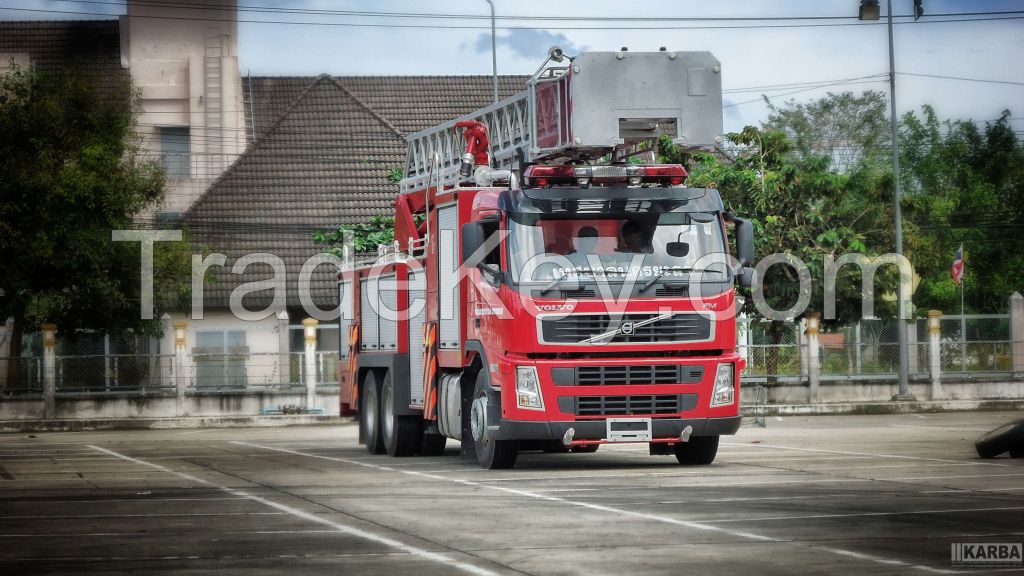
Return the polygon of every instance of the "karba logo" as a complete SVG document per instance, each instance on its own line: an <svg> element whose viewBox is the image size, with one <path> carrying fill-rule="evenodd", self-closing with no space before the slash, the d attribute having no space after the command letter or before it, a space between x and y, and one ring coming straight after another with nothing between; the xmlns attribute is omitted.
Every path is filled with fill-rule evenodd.
<svg viewBox="0 0 1024 576"><path fill-rule="evenodd" d="M574 311L575 305L566 303L567 304L554 304L536 305L537 310L543 312L569 312Z"/></svg>
<svg viewBox="0 0 1024 576"><path fill-rule="evenodd" d="M962 559L967 560L1021 560L1021 547L1007 544L972 545L968 544L963 546L962 553Z"/></svg>

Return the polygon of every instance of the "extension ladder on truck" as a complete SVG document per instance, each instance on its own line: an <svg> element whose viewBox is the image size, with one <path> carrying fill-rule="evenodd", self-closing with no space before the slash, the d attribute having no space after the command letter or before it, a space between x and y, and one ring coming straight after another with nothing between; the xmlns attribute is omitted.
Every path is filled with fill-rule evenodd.
<svg viewBox="0 0 1024 576"><path fill-rule="evenodd" d="M597 159L665 135L686 147L711 147L722 132L720 62L709 52L677 52L631 53L627 51L584 53L571 60L562 56L561 51L553 48L548 59L528 81L526 91L432 128L410 135L404 179L399 183L402 194L439 184L457 184L465 146L455 124L469 120L481 121L488 129L491 166L500 169L513 168L518 163L548 163Z"/></svg>

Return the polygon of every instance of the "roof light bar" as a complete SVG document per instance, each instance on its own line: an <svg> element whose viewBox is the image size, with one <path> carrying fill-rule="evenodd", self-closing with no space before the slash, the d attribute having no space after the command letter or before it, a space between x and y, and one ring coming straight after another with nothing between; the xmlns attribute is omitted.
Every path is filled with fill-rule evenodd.
<svg viewBox="0 0 1024 576"><path fill-rule="evenodd" d="M625 184L631 186L638 186L644 184L657 184L663 186L678 186L683 184L688 175L681 164L662 164L645 166L633 165L574 166L568 165L557 165L553 166L537 165L528 166L524 174L524 186L542 188L557 185L575 185L584 188L594 185Z"/></svg>

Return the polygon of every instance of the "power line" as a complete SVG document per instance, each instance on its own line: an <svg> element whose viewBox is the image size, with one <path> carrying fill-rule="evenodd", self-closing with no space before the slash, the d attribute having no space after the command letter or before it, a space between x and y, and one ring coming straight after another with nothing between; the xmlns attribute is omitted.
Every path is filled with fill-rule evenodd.
<svg viewBox="0 0 1024 576"><path fill-rule="evenodd" d="M221 22L259 24L299 25L325 27L384 28L451 30L455 29L476 30L490 30L488 25L414 24L352 22L299 21L287 20L218 18L201 17L145 15L132 15L138 18L181 21ZM850 17L851 22L805 23L801 24L757 24L710 26L560 26L557 30L608 30L613 31L636 30L709 30L830 27L843 26L863 26L867 27L884 25L880 22L863 22ZM895 24L931 24L1013 20L1024 19L1024 12L1013 12L1020 15L1003 15L991 17L953 17L942 19L930 19L917 22L907 21L895 22ZM84 16L118 16L113 14L79 11L4 7L0 9L9 11ZM503 30L530 30L547 29L551 26L515 26L505 25L496 27ZM799 17L786 20L800 20ZM667 20L658 17L657 21ZM616 17L613 21L621 21Z"/></svg>
<svg viewBox="0 0 1024 576"><path fill-rule="evenodd" d="M882 79L870 80L865 80L871 78L877 78L883 74L875 74L846 80L828 83L774 95L775 98L787 96L831 86L861 84L876 83L886 81ZM751 100L723 105L723 109L751 103L763 101L764 98L751 99Z"/></svg>
<svg viewBox="0 0 1024 576"><path fill-rule="evenodd" d="M136 4L157 8L201 9L224 12L238 12L284 14L346 16L353 17L476 20L489 20L491 16L484 14L459 13L399 12L294 8L250 5L232 8L185 2L138 0ZM496 15L495 20L521 21L576 21L653 22L672 21L695 22L734 21L792 21L853 20L858 17L851 15L770 16L667 16L649 17L627 16L592 16L584 14L571 15ZM1001 16L1024 16L1024 10L1003 11L955 12L930 14L929 18ZM60 0L69 3L122 6L122 3L99 0ZM912 13L892 17L905 20L916 18Z"/></svg>
<svg viewBox="0 0 1024 576"><path fill-rule="evenodd" d="M1024 86L1024 82L1003 80L973 78L952 76L929 74L902 72L897 72L898 75L917 77L931 78L962 81L1011 85Z"/></svg>

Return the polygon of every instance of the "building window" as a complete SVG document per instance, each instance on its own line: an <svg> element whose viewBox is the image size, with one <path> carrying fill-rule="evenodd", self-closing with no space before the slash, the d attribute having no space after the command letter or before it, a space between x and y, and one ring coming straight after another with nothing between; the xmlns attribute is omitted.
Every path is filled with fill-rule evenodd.
<svg viewBox="0 0 1024 576"><path fill-rule="evenodd" d="M190 179L189 127L159 127L160 135L161 160L168 179Z"/></svg>
<svg viewBox="0 0 1024 576"><path fill-rule="evenodd" d="M246 359L248 355L248 348L245 344L245 331L218 331L196 331L196 346L193 350L193 356L196 372L196 386L202 388L234 388L245 387L247 382Z"/></svg>

